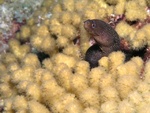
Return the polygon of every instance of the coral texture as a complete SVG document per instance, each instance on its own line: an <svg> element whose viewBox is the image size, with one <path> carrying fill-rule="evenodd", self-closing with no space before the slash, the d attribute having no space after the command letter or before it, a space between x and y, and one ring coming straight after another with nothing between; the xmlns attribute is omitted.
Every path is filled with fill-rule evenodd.
<svg viewBox="0 0 150 113"><path fill-rule="evenodd" d="M83 22L88 19L100 19L109 23L113 23L119 36L127 41L131 48L137 50L146 46L150 46L150 25L147 19L150 15L147 10L150 3L148 0L68 0L60 0L56 1L48 0L44 0L41 6L34 13L32 17L27 20L26 24L21 27L20 30L13 39L9 40L9 51L0 54L0 112L7 113L148 113L150 109L150 60L144 61L139 57L134 57L127 62L124 62L125 58L125 54L120 51L112 52L106 57L102 57L99 61L99 66L91 69L89 63L84 60L84 57L87 50L91 45L90 37L83 26ZM109 19L113 15L123 15L118 18L113 18ZM123 19L119 21L120 17Z"/></svg>

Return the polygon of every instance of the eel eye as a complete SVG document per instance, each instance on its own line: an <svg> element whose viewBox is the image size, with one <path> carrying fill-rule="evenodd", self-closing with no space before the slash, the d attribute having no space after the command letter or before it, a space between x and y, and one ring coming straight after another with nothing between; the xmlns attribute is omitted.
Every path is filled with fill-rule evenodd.
<svg viewBox="0 0 150 113"><path fill-rule="evenodd" d="M92 25L92 28L94 28L96 27L96 24L92 23L91 27Z"/></svg>

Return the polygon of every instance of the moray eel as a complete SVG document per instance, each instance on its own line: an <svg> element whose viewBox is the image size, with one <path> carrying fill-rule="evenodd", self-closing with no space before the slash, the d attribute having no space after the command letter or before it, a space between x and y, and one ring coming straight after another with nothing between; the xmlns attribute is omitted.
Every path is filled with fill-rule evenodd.
<svg viewBox="0 0 150 113"><path fill-rule="evenodd" d="M108 56L111 52L120 50L120 41L119 36L115 30L108 24L101 20L95 19L91 20L86 20L84 23L84 27L85 29L91 36L96 42L96 44L95 44L88 49L85 55L85 60L89 62L91 68L93 68L97 66L98 66L98 61L101 57L106 56Z"/></svg>

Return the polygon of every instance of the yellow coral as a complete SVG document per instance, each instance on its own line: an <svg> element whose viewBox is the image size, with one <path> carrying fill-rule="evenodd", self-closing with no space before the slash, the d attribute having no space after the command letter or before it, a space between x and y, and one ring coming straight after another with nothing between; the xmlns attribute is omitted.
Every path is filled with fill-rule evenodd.
<svg viewBox="0 0 150 113"><path fill-rule="evenodd" d="M141 6L140 2L139 4L137 0L136 2L133 0L129 1L128 1L126 5L126 13L125 14L127 19L133 21L138 19L142 20L146 18L147 14L146 15L145 7Z"/></svg>
<svg viewBox="0 0 150 113"><path fill-rule="evenodd" d="M30 52L30 48L29 45L25 45L24 43L24 45L20 45L20 42L14 39L13 39L9 41L9 44L11 52L18 58L21 59L28 53Z"/></svg>
<svg viewBox="0 0 150 113"><path fill-rule="evenodd" d="M101 105L101 109L100 112L103 113L117 113L117 109L118 103L115 101L108 101L106 102Z"/></svg>
<svg viewBox="0 0 150 113"><path fill-rule="evenodd" d="M74 76L73 74L71 78L70 79L70 83L72 92L74 92L78 97L82 91L88 88L88 84L87 79L84 75L76 74ZM77 81L78 81L78 82L77 83Z"/></svg>
<svg viewBox="0 0 150 113"><path fill-rule="evenodd" d="M79 95L79 99L85 107L91 107L89 106L99 109L100 107L100 97L97 90L93 88L87 88L86 90L82 90L84 91Z"/></svg>
<svg viewBox="0 0 150 113"><path fill-rule="evenodd" d="M26 110L27 106L27 101L25 97L23 96L18 96L14 97L12 104L13 111L14 109L16 112L22 109L25 110Z"/></svg>
<svg viewBox="0 0 150 113"><path fill-rule="evenodd" d="M104 69L100 67L96 67L98 68L94 68L90 71L89 75L88 79L89 77L89 84L91 87L98 88L99 86L100 79L101 79L106 73Z"/></svg>
<svg viewBox="0 0 150 113"><path fill-rule="evenodd" d="M66 12L62 12L59 19L60 19L60 23L61 22L64 24L70 24L71 22L71 17L72 19L71 14L72 13L68 12L64 11Z"/></svg>
<svg viewBox="0 0 150 113"><path fill-rule="evenodd" d="M80 48L78 46L71 44L68 46L64 49L63 48L63 53L67 55L72 56L78 58L80 58L81 54L80 53Z"/></svg>
<svg viewBox="0 0 150 113"><path fill-rule="evenodd" d="M31 31L29 26L27 25L25 25L21 27L20 38L21 40L26 41L28 40L31 34Z"/></svg>
<svg viewBox="0 0 150 113"><path fill-rule="evenodd" d="M25 65L31 65L36 68L40 67L40 63L37 56L34 54L30 53L26 55L23 59L22 64Z"/></svg>
<svg viewBox="0 0 150 113"><path fill-rule="evenodd" d="M101 67L103 67L108 71L109 64L108 61L109 61L108 57L102 57L98 62Z"/></svg>
<svg viewBox="0 0 150 113"><path fill-rule="evenodd" d="M75 73L77 73L85 76L89 73L90 69L89 63L85 61L82 61L82 60L78 62L77 63L75 67Z"/></svg>
<svg viewBox="0 0 150 113"><path fill-rule="evenodd" d="M118 2L114 10L114 13L118 15L124 14L125 10L126 0L118 0Z"/></svg>
<svg viewBox="0 0 150 113"><path fill-rule="evenodd" d="M118 106L118 112L121 113L125 113L136 112L134 104L128 101L128 100L124 100L120 102Z"/></svg>
<svg viewBox="0 0 150 113"><path fill-rule="evenodd" d="M121 38L124 38L128 42L130 47L134 49L138 49L150 44L150 34L149 30L150 26L149 24L145 25L138 29L130 25L130 21L138 21L143 22L147 15L146 8L149 4L147 0L136 0L138 1L130 0L96 0L92 1L88 0L72 0L56 1L58 2L44 0L42 5L33 15L21 29L17 34L16 39L9 40L9 50L4 54L0 55L0 101L0 106L4 107L4 112L11 112L24 113L28 112L37 113L51 113L49 112L58 113L99 113L97 112L106 113L115 113L138 112L144 113L149 112L150 96L150 85L149 60L144 65L144 61L139 57L134 57L129 61L124 63L125 55L120 51L111 53L110 55L99 60L99 66L90 70L88 62L84 61L84 56L87 50L90 46L90 37L83 25L85 20L90 19L100 19L108 21L112 19L111 21L116 21L118 19L118 15L126 15L127 21L120 21L117 23L116 30ZM44 59L41 64L35 51L30 51L31 48L39 52L43 52L49 55L49 58ZM110 18L111 14L116 15L116 18ZM139 78L142 72L143 81ZM78 44L74 43L77 38Z"/></svg>
<svg viewBox="0 0 150 113"><path fill-rule="evenodd" d="M83 112L84 113L98 113L98 109L92 107L88 107L84 109Z"/></svg>
<svg viewBox="0 0 150 113"><path fill-rule="evenodd" d="M103 103L109 101L114 101L118 102L120 100L119 97L118 91L113 87L109 86L107 87L106 87L102 89L101 90L100 96L101 98L101 102Z"/></svg>
<svg viewBox="0 0 150 113"><path fill-rule="evenodd" d="M137 84L137 79L136 78L132 76L126 75L127 76L122 76L118 78L116 86L117 84L117 87L116 87L119 93L120 98L122 99L126 98L129 93L134 89L136 84Z"/></svg>
<svg viewBox="0 0 150 113"><path fill-rule="evenodd" d="M57 46L60 48L67 47L65 46L69 45L69 39L64 36L58 36L57 40L56 41Z"/></svg>
<svg viewBox="0 0 150 113"><path fill-rule="evenodd" d="M28 102L28 112L35 113L41 113L42 112L47 113L51 113L47 108L40 103L34 100L32 100ZM37 108L38 108L38 109L37 110Z"/></svg>
<svg viewBox="0 0 150 113"><path fill-rule="evenodd" d="M1 83L0 85L0 89L1 97L4 98L8 98L12 95L12 91L10 86L8 85L10 84Z"/></svg>
<svg viewBox="0 0 150 113"><path fill-rule="evenodd" d="M54 62L56 65L62 63L66 64L67 66L73 68L74 67L76 63L76 59L73 57L65 55L65 54L64 54L61 53L57 54L53 60L54 60Z"/></svg>
<svg viewBox="0 0 150 113"><path fill-rule="evenodd" d="M37 84L31 83L27 85L26 90L26 96L28 100L34 100L32 99L39 101L41 100L41 95L40 91L41 93L39 86Z"/></svg>
<svg viewBox="0 0 150 113"><path fill-rule="evenodd" d="M120 37L124 38L128 37L131 33L135 31L135 27L134 29L133 27L128 25L127 23L123 21L124 22L119 22L121 23L117 24L115 31L116 30ZM123 31L123 32L122 33L122 31Z"/></svg>
<svg viewBox="0 0 150 113"><path fill-rule="evenodd" d="M49 69L47 70L52 70L53 66L53 64L51 60L52 59L45 59L42 63L44 68Z"/></svg>

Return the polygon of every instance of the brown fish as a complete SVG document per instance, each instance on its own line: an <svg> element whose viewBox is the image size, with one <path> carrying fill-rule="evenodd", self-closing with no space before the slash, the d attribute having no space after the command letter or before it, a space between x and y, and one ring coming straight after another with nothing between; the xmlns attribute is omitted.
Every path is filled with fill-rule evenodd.
<svg viewBox="0 0 150 113"><path fill-rule="evenodd" d="M115 51L120 50L120 41L119 36L115 30L108 24L101 20L95 19L91 20L86 20L84 23L84 27L85 29L91 36L96 41L96 45L91 46L87 51L85 56L85 60L89 62L91 67L92 68L97 66L98 65L98 61L101 57L106 56L108 56L111 52Z"/></svg>

